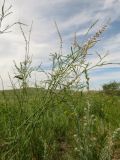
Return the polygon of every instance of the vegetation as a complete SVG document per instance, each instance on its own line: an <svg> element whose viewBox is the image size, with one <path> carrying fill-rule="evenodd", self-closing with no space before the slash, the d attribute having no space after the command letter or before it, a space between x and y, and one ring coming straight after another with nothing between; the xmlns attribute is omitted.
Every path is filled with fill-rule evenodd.
<svg viewBox="0 0 120 160"><path fill-rule="evenodd" d="M89 39L79 45L75 35L74 44L72 47L69 54L62 54L62 38L56 23L55 24L60 40L60 53L51 54L52 66L51 70L48 74L41 66L36 69L39 72L43 72L46 76L46 80L42 81L38 84L35 84L34 88L30 88L29 83L29 78L33 70L35 70L32 66L32 60L29 53L30 36L32 25L30 28L28 38L26 38L22 24L19 23L21 31L25 41L25 59L19 64L14 63L16 71L15 76L19 82L16 86L13 79L9 76L13 89L8 91L4 91L4 84L1 77L3 89L0 93L0 124L1 128L0 133L0 156L1 160L75 160L106 160L119 159L120 143L120 101L118 96L113 95L112 97L102 92L90 92L89 87L89 71L94 68L109 64L103 61L106 55L102 56L98 54L98 60L95 65L88 62L89 50L92 47L98 42L100 35L106 30L107 26L106 24L101 28ZM95 22L88 30L85 36L89 34L88 33L96 23ZM4 12L4 7L1 8Z"/></svg>
<svg viewBox="0 0 120 160"><path fill-rule="evenodd" d="M34 88L28 88L27 99L23 101L22 94L22 90L16 90L16 92L10 91L0 92L0 124L1 128L0 133L1 136L0 141L0 151L1 159L5 160L12 159L18 159L24 160L35 159L39 160L40 159L52 160L57 159L89 159L87 160L107 159L111 158L116 150L118 150L120 146L119 139L120 132L119 128L120 120L120 104L119 97L113 96L112 98L108 96L101 92L91 93L85 93L81 96L80 92L67 91L63 91L55 93L46 93L47 91L42 89ZM90 103L86 102L86 97L89 102Z"/></svg>
<svg viewBox="0 0 120 160"><path fill-rule="evenodd" d="M120 95L120 83L118 82L117 82L113 81L115 82L111 82L107 84L104 84L103 87L103 91L108 94L113 94Z"/></svg>

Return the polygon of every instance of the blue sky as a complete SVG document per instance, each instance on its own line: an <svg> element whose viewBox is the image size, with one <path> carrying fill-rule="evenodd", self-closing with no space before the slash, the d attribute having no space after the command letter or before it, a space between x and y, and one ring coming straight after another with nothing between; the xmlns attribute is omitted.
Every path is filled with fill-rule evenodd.
<svg viewBox="0 0 120 160"><path fill-rule="evenodd" d="M102 35L101 40L91 51L94 54L97 50L101 55L109 51L109 56L105 59L109 62L120 63L120 10L119 12L120 4L120 0L59 0L7 0L7 5L12 4L13 6L13 15L9 17L4 24L5 25L19 20L29 25L33 19L33 28L32 32L30 53L33 55L33 65L39 65L42 61L44 65L49 68L49 54L58 51L59 47L59 39L55 29L54 20L56 20L63 38L63 43L64 51L70 52L70 46L72 42L75 31L77 33L77 37L80 43L82 41L84 34L90 25L98 19L99 21L95 28L90 32L90 35L93 34L110 18L111 22L106 32ZM17 62L21 61L24 56L24 41L18 26L17 26L12 29L12 32L8 34L0 35L0 45L1 43L0 52L0 75L3 77L5 88L10 88L10 85L8 76L8 72L13 76L14 67L13 60ZM90 79L91 89L100 89L102 84L115 80L120 82L120 66L110 65L112 66L106 66L102 69L98 68L90 72ZM93 63L97 60L94 56L91 60ZM25 28L26 35L28 31L27 28ZM0 1L0 7L2 2Z"/></svg>

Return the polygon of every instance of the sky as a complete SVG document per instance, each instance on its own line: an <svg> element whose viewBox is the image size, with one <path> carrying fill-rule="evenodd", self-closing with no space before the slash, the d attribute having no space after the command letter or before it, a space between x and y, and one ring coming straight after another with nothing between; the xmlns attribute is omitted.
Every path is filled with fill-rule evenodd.
<svg viewBox="0 0 120 160"><path fill-rule="evenodd" d="M33 25L31 37L30 52L33 62L33 66L37 66L43 63L44 67L49 69L50 63L50 53L54 53L59 51L59 38L55 28L54 21L56 21L63 39L63 55L65 51L69 53L70 51L70 47L73 42L74 33L76 32L77 38L80 43L83 39L84 35L89 27L97 20L99 20L98 24L91 30L90 35L92 35L103 25L110 19L110 23L106 31L101 37L101 41L90 51L93 55L97 52L102 55L106 53L110 53L106 58L106 62L120 63L120 10L119 12L120 4L120 0L58 0L6 0L6 7L12 4L12 8L13 14L7 18L4 22L2 27L4 27L9 24L9 25L17 21L21 21L29 26L24 28L26 35L28 34L29 27L33 20ZM10 89L11 87L10 81L8 76L8 72L14 78L14 68L13 59L18 63L23 60L25 51L25 44L19 26L16 26L12 28L12 32L4 34L0 34L0 75L4 81L4 85L5 89ZM90 72L90 89L101 89L102 84L114 81L120 81L120 65L111 65L107 66L103 66L102 68L97 68ZM97 57L93 56L89 61L95 62ZM31 82L35 79L37 73L34 73ZM1 9L2 0L0 0L0 13ZM0 82L0 89L2 89L2 86Z"/></svg>

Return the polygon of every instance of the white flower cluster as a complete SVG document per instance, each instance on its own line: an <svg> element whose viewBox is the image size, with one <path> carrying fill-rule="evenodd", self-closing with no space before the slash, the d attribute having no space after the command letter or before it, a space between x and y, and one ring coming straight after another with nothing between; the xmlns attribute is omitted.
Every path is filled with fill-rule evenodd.
<svg viewBox="0 0 120 160"><path fill-rule="evenodd" d="M117 128L113 133L112 137L114 140L119 139L120 139L120 128Z"/></svg>

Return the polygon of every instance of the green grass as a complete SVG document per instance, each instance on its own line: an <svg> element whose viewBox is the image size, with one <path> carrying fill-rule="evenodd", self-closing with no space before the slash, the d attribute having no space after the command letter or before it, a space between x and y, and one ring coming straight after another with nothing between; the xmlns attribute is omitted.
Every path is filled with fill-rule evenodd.
<svg viewBox="0 0 120 160"><path fill-rule="evenodd" d="M50 54L52 65L49 73L41 65L36 68L32 67L32 59L29 52L32 23L27 35L24 31L23 24L19 22L21 32L25 42L25 59L18 64L14 60L15 74L14 78L18 79L16 84L9 74L9 77L13 90L5 91L4 90L0 92L0 159L3 160L111 160L115 157L118 157L118 153L120 149L120 97L113 94L113 92L108 95L102 92L89 92L89 79L90 81L89 71L95 68L110 64L103 59L108 55L101 55L97 53L93 55L98 57L97 61L94 63L89 62L90 55L93 56L92 54L89 54L89 49L93 48L99 40L102 33L107 29L108 23L104 25L94 34L90 38L86 39L90 30L95 26L98 21L97 21L91 25L85 35L84 41L80 43L77 40L75 35L74 45L70 46L70 52L67 54L62 54L62 37L55 21L55 25L60 39L60 51ZM46 78L39 81L39 84L35 84L36 88L29 88L29 81L33 71L43 72ZM7 14L11 8L10 6L6 12L5 7L5 2L3 0L1 16L1 25L4 18L5 18L10 14ZM7 27L2 33L12 27L15 23ZM0 77L3 89L4 87L4 83L1 77ZM80 92L84 89L88 91L84 93ZM37 88L38 85L44 88Z"/></svg>
<svg viewBox="0 0 120 160"><path fill-rule="evenodd" d="M104 149L105 153L104 154L103 149L107 146L114 151L118 146L116 146L116 140L112 147L109 143L115 129L120 128L120 97L107 95L101 92L97 92L85 93L82 96L80 92L68 91L58 91L55 93L49 93L45 90L41 89L33 89L31 88L27 90L27 95L23 95L22 90L10 91L0 92L0 154L1 160L56 160L79 160L77 159L86 160L97 160L102 159L101 156L105 158L108 153L110 156L110 150ZM119 141L117 137L117 144Z"/></svg>

